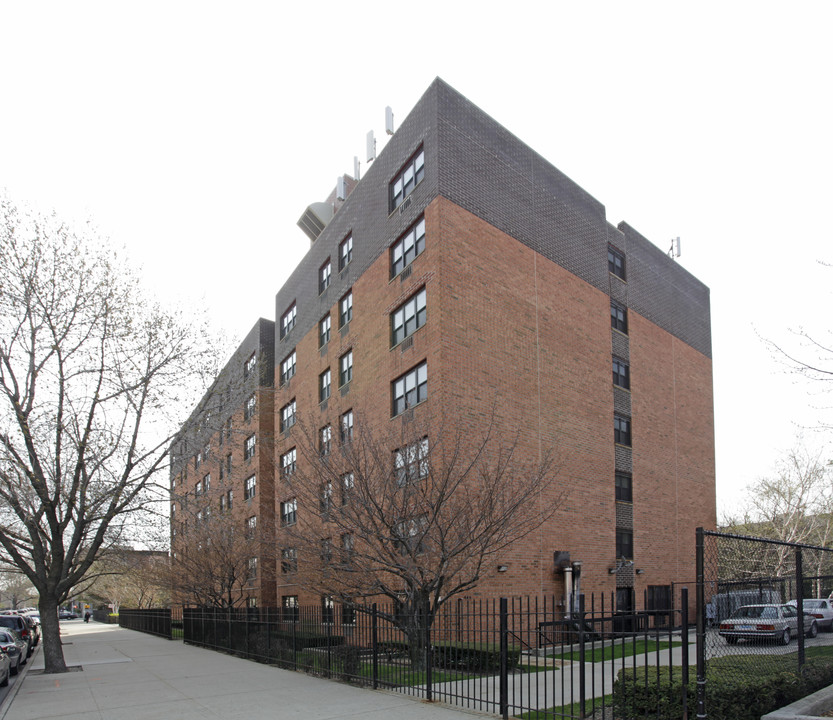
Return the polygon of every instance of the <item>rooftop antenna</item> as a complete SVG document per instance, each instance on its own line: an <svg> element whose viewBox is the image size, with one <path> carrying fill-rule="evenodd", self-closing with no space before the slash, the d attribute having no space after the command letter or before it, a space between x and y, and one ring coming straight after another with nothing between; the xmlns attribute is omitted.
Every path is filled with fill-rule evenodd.
<svg viewBox="0 0 833 720"><path fill-rule="evenodd" d="M354 179L357 181L361 179L360 174L360 162L358 156L354 156L354 173L353 171Z"/></svg>
<svg viewBox="0 0 833 720"><path fill-rule="evenodd" d="M672 258L676 258L681 255L680 246L680 240L679 236L671 240L671 246L668 252L668 256Z"/></svg>
<svg viewBox="0 0 833 720"><path fill-rule="evenodd" d="M336 200L342 200L346 199L346 184L344 176L340 176L337 178L336 195Z"/></svg>
<svg viewBox="0 0 833 720"><path fill-rule="evenodd" d="M374 134L373 130L370 130L367 135L367 162L369 163L376 159L376 143Z"/></svg>
<svg viewBox="0 0 833 720"><path fill-rule="evenodd" d="M394 121L392 108L388 105L385 109L385 127L387 135L394 135Z"/></svg>

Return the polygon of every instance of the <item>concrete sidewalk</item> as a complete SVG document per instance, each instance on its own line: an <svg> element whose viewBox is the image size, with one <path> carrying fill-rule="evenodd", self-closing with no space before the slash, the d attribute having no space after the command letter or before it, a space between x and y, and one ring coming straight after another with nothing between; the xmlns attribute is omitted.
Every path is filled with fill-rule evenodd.
<svg viewBox="0 0 833 720"><path fill-rule="evenodd" d="M0 709L0 720L32 720L55 718L66 720L168 720L215 719L354 718L412 720L461 720L474 717L495 717L424 702L401 694L363 689L270 666L108 625L70 621L61 623L66 663L83 669L63 674L43 674L43 653L39 647L11 702Z"/></svg>

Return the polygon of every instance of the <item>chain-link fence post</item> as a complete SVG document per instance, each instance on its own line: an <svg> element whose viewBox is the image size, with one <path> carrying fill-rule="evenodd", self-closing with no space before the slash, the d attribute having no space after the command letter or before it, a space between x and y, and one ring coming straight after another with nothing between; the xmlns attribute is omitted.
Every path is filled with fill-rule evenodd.
<svg viewBox="0 0 833 720"><path fill-rule="evenodd" d="M704 541L704 531L702 527L697 527L696 532L696 632L697 698L697 716L698 720L706 718L705 697L706 682L705 671L705 655L706 649L705 626L705 602Z"/></svg>
<svg viewBox="0 0 833 720"><path fill-rule="evenodd" d="M796 600L797 609L798 657L798 668L800 672L805 662L805 633L804 628L803 579L803 557L801 548L795 548L795 555Z"/></svg>

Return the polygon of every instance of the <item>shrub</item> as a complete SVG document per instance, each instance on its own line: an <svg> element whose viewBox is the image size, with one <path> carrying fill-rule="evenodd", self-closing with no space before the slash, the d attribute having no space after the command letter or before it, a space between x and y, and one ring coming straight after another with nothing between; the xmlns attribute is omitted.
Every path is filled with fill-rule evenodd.
<svg viewBox="0 0 833 720"><path fill-rule="evenodd" d="M480 644L445 642L440 642L432 645L432 665L437 668L460 670L485 673L497 673L500 669L500 644ZM516 668L519 663L520 655L520 648L509 645L507 657L507 665L510 672Z"/></svg>
<svg viewBox="0 0 833 720"><path fill-rule="evenodd" d="M769 668L758 665L741 673L731 671L732 657L712 660L707 671L706 706L708 717L713 720L758 720L761 716L793 702L833 683L833 657L810 657L801 672L784 669L789 663L795 668L795 655L782 656L786 661ZM675 668L671 678L664 672L658 681L655 668L647 669L649 674L646 682L646 668L621 670L614 685L614 705L622 717L642 717L648 715L660 717L682 717L682 677L680 668ZM686 694L690 717L696 708L696 678L692 668Z"/></svg>

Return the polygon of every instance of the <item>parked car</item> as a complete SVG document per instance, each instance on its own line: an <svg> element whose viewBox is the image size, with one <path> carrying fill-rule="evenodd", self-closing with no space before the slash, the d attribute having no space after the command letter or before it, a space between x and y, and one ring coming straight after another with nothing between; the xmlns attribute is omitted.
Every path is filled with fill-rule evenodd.
<svg viewBox="0 0 833 720"><path fill-rule="evenodd" d="M12 675L16 675L21 667L26 661L27 644L12 630L5 628L0 628L0 648L6 652L10 661L10 671Z"/></svg>
<svg viewBox="0 0 833 720"><path fill-rule="evenodd" d="M40 639L41 633L39 620L28 614L22 614L21 617L24 618L29 626L33 641L33 647L37 647Z"/></svg>
<svg viewBox="0 0 833 720"><path fill-rule="evenodd" d="M833 631L833 600L817 598L811 599L804 599L803 604L804 612L809 614L816 618L817 623L820 630L824 629L828 631ZM787 604L797 607L797 600L792 600Z"/></svg>
<svg viewBox="0 0 833 720"><path fill-rule="evenodd" d="M0 628L5 628L13 630L19 637L27 643L27 648L26 657L31 656L34 646L34 640L32 632L28 623L24 618L18 615L5 615L0 617Z"/></svg>
<svg viewBox="0 0 833 720"><path fill-rule="evenodd" d="M719 633L730 644L736 644L740 639L775 640L785 645L799 632L797 608L788 604L743 605L729 618L720 622ZM809 637L815 637L818 632L817 620L805 611L802 624L802 631Z"/></svg>
<svg viewBox="0 0 833 720"><path fill-rule="evenodd" d="M73 612L62 608L59 612L59 620L73 619L77 619L78 615Z"/></svg>
<svg viewBox="0 0 833 720"><path fill-rule="evenodd" d="M11 672L10 667L10 661L9 657L4 650L0 649L0 676L3 678L0 681L0 687L4 687L8 686Z"/></svg>

